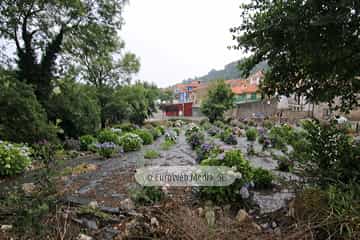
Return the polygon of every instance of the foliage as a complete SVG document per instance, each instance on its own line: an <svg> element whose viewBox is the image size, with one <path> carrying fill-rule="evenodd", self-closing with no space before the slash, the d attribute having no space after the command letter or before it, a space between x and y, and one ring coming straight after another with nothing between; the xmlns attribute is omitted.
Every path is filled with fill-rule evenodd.
<svg viewBox="0 0 360 240"><path fill-rule="evenodd" d="M87 151L89 150L89 146L92 144L97 142L97 139L91 135L85 135L80 137L80 149L83 151Z"/></svg>
<svg viewBox="0 0 360 240"><path fill-rule="evenodd" d="M96 148L99 155L105 158L109 158L120 148L115 143L111 142L102 142L104 143L100 143L96 144Z"/></svg>
<svg viewBox="0 0 360 240"><path fill-rule="evenodd" d="M308 134L306 138L309 142L309 157L307 167L307 171L313 176L319 179L320 183L325 185L334 182L341 182L345 183L354 182L359 182L360 176L360 149L359 145L353 143L352 138L346 134L346 130L334 122L330 122L329 124L321 124L315 121L313 122L309 121L302 125Z"/></svg>
<svg viewBox="0 0 360 240"><path fill-rule="evenodd" d="M70 150L79 151L80 149L80 141L76 139L70 138L65 138L64 142L63 143L63 148L66 150Z"/></svg>
<svg viewBox="0 0 360 240"><path fill-rule="evenodd" d="M264 128L269 129L271 129L273 127L273 123L269 120L264 120L263 124Z"/></svg>
<svg viewBox="0 0 360 240"><path fill-rule="evenodd" d="M217 136L215 135L219 134L220 130L216 127L214 126L212 127L207 131L210 136Z"/></svg>
<svg viewBox="0 0 360 240"><path fill-rule="evenodd" d="M272 182L274 178L270 171L260 168L255 168L253 171L253 181L255 185L255 188L260 189L266 189L272 187Z"/></svg>
<svg viewBox="0 0 360 240"><path fill-rule="evenodd" d="M292 144L295 140L296 142L298 138L297 134L292 127L286 124L284 124L279 126L275 126L271 128L269 133L269 137L273 146L278 149L285 150L287 149L287 144Z"/></svg>
<svg viewBox="0 0 360 240"><path fill-rule="evenodd" d="M270 68L265 77L262 88L265 94L272 96L276 93L280 95L288 95L293 94L305 96L308 101L317 103L322 102L332 103L337 96L342 100L340 106L344 111L357 105L357 94L360 90L358 77L360 73L358 52L360 35L358 28L360 24L359 4L357 0L343 1L304 1L300 0L284 1L276 1L260 0L250 2L242 6L242 22L240 26L231 29L234 38L238 43L234 48L254 53L242 67L248 71L256 64L265 60L268 62Z"/></svg>
<svg viewBox="0 0 360 240"><path fill-rule="evenodd" d="M31 160L32 160L30 156L31 152L31 149L24 145L17 144L13 144L5 141L0 141L0 176L12 176L18 174L22 172L31 164Z"/></svg>
<svg viewBox="0 0 360 240"><path fill-rule="evenodd" d="M155 159L159 157L160 155L157 151L153 150L147 150L144 155L144 158L149 159Z"/></svg>
<svg viewBox="0 0 360 240"><path fill-rule="evenodd" d="M180 135L180 131L181 131L179 127L175 127L171 129L177 134L175 135L179 136Z"/></svg>
<svg viewBox="0 0 360 240"><path fill-rule="evenodd" d="M100 107L93 93L86 88L83 84L77 83L72 79L65 79L58 80L57 84L46 105L49 118L55 122L57 118L62 120L59 125L63 130L63 134L68 137L77 138L82 135L87 134L93 134L100 128Z"/></svg>
<svg viewBox="0 0 360 240"><path fill-rule="evenodd" d="M119 145L119 136L114 132L110 129L104 129L100 131L97 136L97 141L98 139L99 143L111 142Z"/></svg>
<svg viewBox="0 0 360 240"><path fill-rule="evenodd" d="M223 115L225 112L233 107L233 99L234 95L230 87L223 81L219 81L212 87L209 90L207 99L204 100L201 106L201 111L208 117L210 122L213 122L217 120L221 120L223 119Z"/></svg>
<svg viewBox="0 0 360 240"><path fill-rule="evenodd" d="M153 143L154 139L152 134L148 130L144 129L139 129L132 132L139 136L142 140L144 145L148 145L152 143Z"/></svg>
<svg viewBox="0 0 360 240"><path fill-rule="evenodd" d="M165 134L165 130L164 126L159 126L155 128L161 132L161 135Z"/></svg>
<svg viewBox="0 0 360 240"><path fill-rule="evenodd" d="M59 146L50 142L46 140L42 140L32 145L33 153L33 159L39 161L40 161L46 164L52 163L55 159L55 155L57 150L59 150Z"/></svg>
<svg viewBox="0 0 360 240"><path fill-rule="evenodd" d="M197 132L201 131L200 127L193 123L190 123L187 127L185 132L185 136L188 136L195 132Z"/></svg>
<svg viewBox="0 0 360 240"><path fill-rule="evenodd" d="M216 157L220 152L220 150L218 146L211 142L212 143L205 143L200 146L197 148L196 149L197 157L197 161L200 162L203 160Z"/></svg>
<svg viewBox="0 0 360 240"><path fill-rule="evenodd" d="M38 102L31 87L24 83L18 81L13 77L0 71L0 138L6 140L14 142L24 142L33 143L43 139L47 139L53 142L57 140L56 129L54 125L48 122L47 115L44 109Z"/></svg>
<svg viewBox="0 0 360 240"><path fill-rule="evenodd" d="M313 188L308 188L296 195L295 204L295 216L301 223L305 223L312 231L314 239L359 239L360 235L360 220L359 216L360 212L360 203L359 199L360 189L359 185L352 184L347 186L335 185L330 186L325 189Z"/></svg>
<svg viewBox="0 0 360 240"><path fill-rule="evenodd" d="M160 201L165 197L165 195L162 190L158 187L142 186L138 186L136 187L132 187L130 191L129 191L131 199L137 204L140 205L150 205Z"/></svg>
<svg viewBox="0 0 360 240"><path fill-rule="evenodd" d="M186 138L187 141L192 148L192 149L196 149L198 147L202 144L204 143L205 138L204 134L200 131L196 131L198 132L193 132L189 135Z"/></svg>
<svg viewBox="0 0 360 240"><path fill-rule="evenodd" d="M89 51L96 49L94 42L98 39L110 39L121 27L123 20L121 14L125 1L106 0L98 0L94 2L84 1L45 1L36 0L24 2L1 1L0 6L0 35L2 39L8 40L15 44L16 48L17 58L18 79L34 86L36 96L42 104L46 103L52 91L52 84L55 77L55 73L61 72L60 64L64 61L69 61L69 56L78 56L79 46L86 46Z"/></svg>
<svg viewBox="0 0 360 240"><path fill-rule="evenodd" d="M131 123L125 122L127 123L123 123L112 126L115 128L118 128L122 130L124 132L131 132L137 129L138 127L135 125Z"/></svg>
<svg viewBox="0 0 360 240"><path fill-rule="evenodd" d="M220 139L227 144L234 145L238 144L237 143L237 140L235 135L232 133L231 129L225 129L227 130L223 130L220 134Z"/></svg>
<svg viewBox="0 0 360 240"><path fill-rule="evenodd" d="M174 143L172 144L176 143L177 139L177 136L175 132L170 130L166 132L165 135L165 141L170 142Z"/></svg>
<svg viewBox="0 0 360 240"><path fill-rule="evenodd" d="M159 138L162 134L163 133L159 130L160 129L156 127L152 127L148 129L149 131L152 135L154 139L155 140Z"/></svg>
<svg viewBox="0 0 360 240"><path fill-rule="evenodd" d="M224 122L220 120L217 120L213 122L213 125L219 128L224 128L225 126Z"/></svg>
<svg viewBox="0 0 360 240"><path fill-rule="evenodd" d="M233 150L225 153L225 155L223 159L210 158L201 162L201 165L208 166L226 166L234 169L234 174L238 174L242 177L236 179L234 183L229 186L225 187L202 187L200 190L202 197L212 199L219 202L230 202L237 201L242 199L242 195L241 191L245 186L247 184L251 182L253 177L253 171L251 167L249 161L245 160L240 150Z"/></svg>
<svg viewBox="0 0 360 240"><path fill-rule="evenodd" d="M125 152L135 151L141 149L143 142L143 140L137 135L133 133L127 133L120 137L120 144Z"/></svg>
<svg viewBox="0 0 360 240"><path fill-rule="evenodd" d="M160 145L162 146L160 146L162 150L169 150L175 143L175 142L167 140L166 140Z"/></svg>
<svg viewBox="0 0 360 240"><path fill-rule="evenodd" d="M257 137L258 133L257 129L253 127L252 127L246 130L246 136L248 141L255 141Z"/></svg>

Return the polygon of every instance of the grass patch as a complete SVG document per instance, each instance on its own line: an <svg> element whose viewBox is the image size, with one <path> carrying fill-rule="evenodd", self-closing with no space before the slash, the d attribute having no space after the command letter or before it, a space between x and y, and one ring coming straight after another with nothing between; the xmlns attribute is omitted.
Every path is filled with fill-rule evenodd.
<svg viewBox="0 0 360 240"><path fill-rule="evenodd" d="M159 157L160 157L160 155L157 151L153 150L147 150L144 155L144 158L149 159L155 159Z"/></svg>
<svg viewBox="0 0 360 240"><path fill-rule="evenodd" d="M169 141L165 140L161 145L160 148L163 150L167 150L171 149L171 148L175 143L173 141Z"/></svg>

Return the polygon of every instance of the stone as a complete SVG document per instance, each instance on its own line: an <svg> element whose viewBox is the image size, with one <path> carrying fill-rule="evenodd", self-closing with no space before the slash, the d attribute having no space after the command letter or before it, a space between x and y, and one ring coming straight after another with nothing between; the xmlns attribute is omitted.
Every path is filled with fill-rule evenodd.
<svg viewBox="0 0 360 240"><path fill-rule="evenodd" d="M152 226L159 227L159 221L154 217L152 217L150 222Z"/></svg>
<svg viewBox="0 0 360 240"><path fill-rule="evenodd" d="M206 207L205 210L205 218L209 227L211 227L215 225L215 214L214 209L210 207Z"/></svg>
<svg viewBox="0 0 360 240"><path fill-rule="evenodd" d="M120 232L118 230L108 227L107 227L103 229L100 235L100 238L98 239L107 240L113 240L115 236L116 237Z"/></svg>
<svg viewBox="0 0 360 240"><path fill-rule="evenodd" d="M89 220L84 218L83 220L82 218L82 221L83 225L89 229L94 230L98 230L98 226L96 222L97 221L91 220Z"/></svg>
<svg viewBox="0 0 360 240"><path fill-rule="evenodd" d="M88 204L92 201L90 199L76 196L66 196L64 200L65 202L70 204L73 205L90 205Z"/></svg>
<svg viewBox="0 0 360 240"><path fill-rule="evenodd" d="M240 209L237 214L236 216L236 220L240 223L242 223L248 220L249 219L249 215L248 214L245 210L241 209Z"/></svg>
<svg viewBox="0 0 360 240"><path fill-rule="evenodd" d="M260 232L261 230L262 232L262 230L261 226L260 226L254 222L253 221L252 225L256 230Z"/></svg>
<svg viewBox="0 0 360 240"><path fill-rule="evenodd" d="M77 240L93 240L93 238L84 234L82 234L80 233L77 238Z"/></svg>
<svg viewBox="0 0 360 240"><path fill-rule="evenodd" d="M281 234L281 229L279 228L275 228L274 231L275 235L280 236Z"/></svg>
<svg viewBox="0 0 360 240"><path fill-rule="evenodd" d="M103 212L113 214L120 214L120 209L116 207L111 207L101 206L99 209Z"/></svg>
<svg viewBox="0 0 360 240"><path fill-rule="evenodd" d="M272 222L272 226L271 224L272 228L276 228L277 227L277 223L275 222L276 221Z"/></svg>
<svg viewBox="0 0 360 240"><path fill-rule="evenodd" d="M34 192L36 188L36 185L33 183L26 183L22 184L22 189L25 193L26 194L30 194Z"/></svg>
<svg viewBox="0 0 360 240"><path fill-rule="evenodd" d="M269 228L269 224L268 223L265 223L261 224L261 227L264 229L268 229Z"/></svg>
<svg viewBox="0 0 360 240"><path fill-rule="evenodd" d="M97 201L91 201L88 205L89 207L93 209L97 209L99 205L98 205Z"/></svg>
<svg viewBox="0 0 360 240"><path fill-rule="evenodd" d="M8 231L12 229L14 227L11 225L1 225L0 229L3 231Z"/></svg>
<svg viewBox="0 0 360 240"><path fill-rule="evenodd" d="M197 209L198 216L200 217L204 217L205 213L204 215L204 209L200 207Z"/></svg>
<svg viewBox="0 0 360 240"><path fill-rule="evenodd" d="M120 202L120 208L124 210L129 211L133 210L135 207L135 205L131 199L126 199Z"/></svg>

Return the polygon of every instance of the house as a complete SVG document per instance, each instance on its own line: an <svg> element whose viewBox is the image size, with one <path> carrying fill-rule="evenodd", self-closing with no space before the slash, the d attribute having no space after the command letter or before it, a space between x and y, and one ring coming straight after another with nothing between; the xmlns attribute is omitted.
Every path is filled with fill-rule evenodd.
<svg viewBox="0 0 360 240"><path fill-rule="evenodd" d="M188 102L193 102L195 97L193 92L196 89L201 85L200 81L193 81L193 82L186 84L176 84L173 89L175 98L177 102L181 103Z"/></svg>
<svg viewBox="0 0 360 240"><path fill-rule="evenodd" d="M257 85L253 84L244 84L240 86L235 86L231 88L233 93L235 94L234 101L235 104L241 104L251 102L256 102L261 101L261 95L260 90Z"/></svg>

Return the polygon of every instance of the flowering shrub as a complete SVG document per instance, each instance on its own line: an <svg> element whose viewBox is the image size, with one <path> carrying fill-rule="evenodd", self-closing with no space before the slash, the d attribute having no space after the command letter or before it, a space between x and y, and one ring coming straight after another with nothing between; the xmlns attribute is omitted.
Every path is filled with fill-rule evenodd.
<svg viewBox="0 0 360 240"><path fill-rule="evenodd" d="M194 123L190 123L187 128L185 134L185 136L188 136L195 132L198 132L202 130L195 124Z"/></svg>
<svg viewBox="0 0 360 240"><path fill-rule="evenodd" d="M148 145L152 143L153 143L154 139L152 133L151 135L150 131L143 129L139 129L132 132L134 133L140 137L143 141L144 146L145 145Z"/></svg>
<svg viewBox="0 0 360 240"><path fill-rule="evenodd" d="M248 141L255 141L257 137L258 132L256 128L250 128L246 130L246 136Z"/></svg>
<svg viewBox="0 0 360 240"><path fill-rule="evenodd" d="M212 127L207 131L210 136L217 136L215 135L219 134L220 131L219 130L217 127L214 126Z"/></svg>
<svg viewBox="0 0 360 240"><path fill-rule="evenodd" d="M260 168L255 168L253 171L253 181L256 189L266 189L272 187L272 182L274 178L270 171Z"/></svg>
<svg viewBox="0 0 360 240"><path fill-rule="evenodd" d="M49 163L54 160L56 151L60 148L56 145L51 143L46 140L42 140L32 145L33 153L33 157L36 161L37 160L41 161L45 163Z"/></svg>
<svg viewBox="0 0 360 240"><path fill-rule="evenodd" d="M176 120L173 126L176 127L180 128L181 127L185 124L185 122L181 120Z"/></svg>
<svg viewBox="0 0 360 240"><path fill-rule="evenodd" d="M86 151L90 150L89 147L92 144L97 142L97 139L94 137L90 135L85 135L80 137L80 148L82 151Z"/></svg>
<svg viewBox="0 0 360 240"><path fill-rule="evenodd" d="M31 156L30 158L31 151L29 147L23 145L17 144L13 144L8 142L2 141L0 141L0 176L14 176L12 175L18 174L24 171L26 167L28 167L31 163Z"/></svg>
<svg viewBox="0 0 360 240"><path fill-rule="evenodd" d="M205 143L196 149L197 155L197 161L200 162L205 159L211 158L212 157L216 157L220 152L220 150L218 146L213 143Z"/></svg>
<svg viewBox="0 0 360 240"><path fill-rule="evenodd" d="M135 151L140 149L142 147L143 141L139 136L133 133L127 133L121 137L120 138L120 144L125 152Z"/></svg>
<svg viewBox="0 0 360 240"><path fill-rule="evenodd" d="M119 149L118 145L115 144L111 142L103 142L105 143L100 143L96 144L96 147L98 154L105 158L109 158L115 153L117 149Z"/></svg>
<svg viewBox="0 0 360 240"><path fill-rule="evenodd" d="M111 128L110 130L114 133L118 135L119 136L121 136L122 132L123 131L119 128Z"/></svg>
<svg viewBox="0 0 360 240"><path fill-rule="evenodd" d="M79 151L80 149L80 141L76 139L70 138L66 138L63 144L63 148L66 150L72 150Z"/></svg>
<svg viewBox="0 0 360 240"><path fill-rule="evenodd" d="M230 129L229 129L222 131L220 135L220 139L227 144L234 145L238 144L237 143L237 140L235 135L234 135Z"/></svg>
<svg viewBox="0 0 360 240"><path fill-rule="evenodd" d="M98 134L97 138L100 143L111 142L117 144L119 144L119 136L114 132L110 129L104 129Z"/></svg>
<svg viewBox="0 0 360 240"><path fill-rule="evenodd" d="M204 134L200 131L196 131L187 136L187 141L190 145L193 148L191 149L196 149L196 147L197 147L204 143L205 138Z"/></svg>
<svg viewBox="0 0 360 240"><path fill-rule="evenodd" d="M159 128L156 128L153 127L149 128L149 131L152 135L154 140L158 138L162 135L162 133Z"/></svg>
<svg viewBox="0 0 360 240"><path fill-rule="evenodd" d="M167 142L176 143L177 137L175 132L170 130L166 132L165 135L165 141Z"/></svg>

